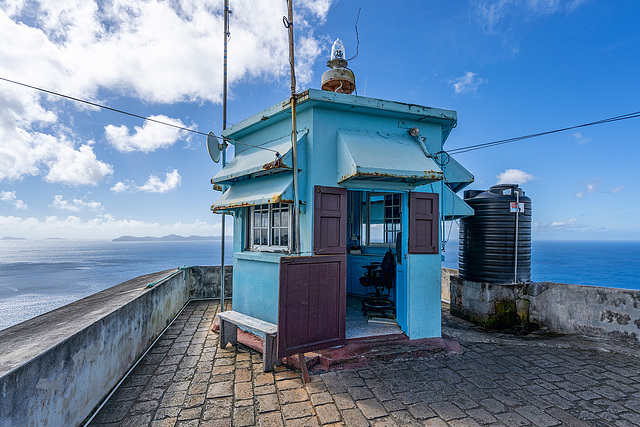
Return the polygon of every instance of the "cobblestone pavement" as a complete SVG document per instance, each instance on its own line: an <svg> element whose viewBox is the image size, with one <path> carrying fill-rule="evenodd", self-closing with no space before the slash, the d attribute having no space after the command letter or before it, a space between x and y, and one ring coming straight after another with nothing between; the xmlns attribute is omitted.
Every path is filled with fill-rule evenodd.
<svg viewBox="0 0 640 427"><path fill-rule="evenodd" d="M463 355L431 357L402 362L378 363L364 367L322 374L312 374L311 383L304 386L299 374L280 367L276 373L262 373L262 355L242 346L218 349L218 334L210 331L219 305L215 302L195 302L188 305L176 321L125 381L92 422L91 426L314 426L318 425L375 426L415 425L438 426L524 426L528 425L543 426L640 426L640 358L572 346L569 338L548 338L542 345L534 339L520 344L494 342L474 338L467 329L463 338L458 337L464 351ZM450 318L444 316L447 329L456 328Z"/></svg>

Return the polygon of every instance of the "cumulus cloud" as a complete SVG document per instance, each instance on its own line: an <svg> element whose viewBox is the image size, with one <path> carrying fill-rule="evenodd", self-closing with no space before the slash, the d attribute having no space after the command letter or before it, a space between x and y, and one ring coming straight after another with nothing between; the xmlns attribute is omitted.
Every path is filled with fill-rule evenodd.
<svg viewBox="0 0 640 427"><path fill-rule="evenodd" d="M118 193L128 192L132 187L131 183L128 180L125 184L125 182L118 182L113 186L109 190Z"/></svg>
<svg viewBox="0 0 640 427"><path fill-rule="evenodd" d="M160 178L154 175L150 176L146 183L140 186L136 186L134 182L129 180L125 182L117 182L110 190L117 193L128 192L142 192L161 193L165 193L175 189L181 185L182 178L176 169L171 172L166 172L164 181Z"/></svg>
<svg viewBox="0 0 640 427"><path fill-rule="evenodd" d="M623 190L626 187L623 185L617 186L610 189L606 190L601 189L602 178L601 180L600 178L589 182L586 185L586 189L578 192L574 194L574 197L580 199L584 198L585 195L590 194L608 194L617 193Z"/></svg>
<svg viewBox="0 0 640 427"><path fill-rule="evenodd" d="M219 2L211 0L148 0L144 1L116 0L105 2L94 0L45 0L1 2L0 14L0 76L81 98L99 101L99 93L111 92L151 103L200 102L221 102L222 49L211 49L219 45L223 18ZM66 119L60 107L66 101L5 82L0 83L0 180L19 180L27 176L44 175L47 181L75 185L94 184L114 171L111 166L97 158L89 141L83 140L61 125ZM286 2L279 0L235 0L230 25L229 60L235 72L229 74L230 88L244 80L259 78L282 82L283 89L288 87L288 47L287 32L282 26L282 16L286 14ZM321 53L320 42L312 30L314 24L325 19L332 2L328 0L303 0L296 12L298 57L296 66L300 86L311 81L313 64ZM113 126L106 132L114 146L125 151L149 151L172 144L179 137L164 129L154 136L152 126L146 124L134 130ZM74 108L92 109L84 104Z"/></svg>
<svg viewBox="0 0 640 427"><path fill-rule="evenodd" d="M164 125L150 121L145 121L143 125L134 127L134 132L130 133L129 128L124 125L119 126L109 125L105 127L105 136L109 143L119 151L124 152L128 152L139 151L147 153L162 148L166 148L172 145L178 140L186 136L186 131ZM180 119L173 119L163 115L150 116L151 119L181 127L186 127Z"/></svg>
<svg viewBox="0 0 640 427"><path fill-rule="evenodd" d="M476 73L470 72L466 72L463 76L449 81L449 83L453 85L456 94L461 94L476 93L479 85L487 82L487 80L478 77Z"/></svg>
<svg viewBox="0 0 640 427"><path fill-rule="evenodd" d="M101 212L104 208L100 202L92 201L87 202L81 199L75 198L71 200L65 200L63 195L55 195L53 202L48 206L61 210L67 210L75 212L78 212L87 210L97 212Z"/></svg>
<svg viewBox="0 0 640 427"><path fill-rule="evenodd" d="M190 235L220 235L221 228L219 223L210 223L198 220L190 223L177 222L167 224L131 219L118 219L110 214L100 214L88 220L84 220L74 215L64 217L48 216L43 219L33 217L23 218L16 216L0 216L0 235L20 236L35 239L64 236L70 238L110 239L123 235L152 236L161 236L169 234ZM226 231L232 235L231 227Z"/></svg>
<svg viewBox="0 0 640 427"><path fill-rule="evenodd" d="M18 199L15 191L0 191L0 201L6 202L13 205L17 209L28 209L27 205L23 200Z"/></svg>
<svg viewBox="0 0 640 427"><path fill-rule="evenodd" d="M503 172L497 175L497 180L496 184L516 184L521 185L526 183L534 179L535 177L521 170L515 169L508 169Z"/></svg>

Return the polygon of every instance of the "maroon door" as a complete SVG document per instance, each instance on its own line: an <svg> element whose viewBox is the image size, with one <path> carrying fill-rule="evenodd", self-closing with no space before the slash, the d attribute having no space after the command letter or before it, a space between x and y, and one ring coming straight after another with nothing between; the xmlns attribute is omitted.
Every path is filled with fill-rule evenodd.
<svg viewBox="0 0 640 427"><path fill-rule="evenodd" d="M346 189L320 186L314 188L314 209L313 256L281 258L280 265L279 312L278 321L278 358L300 353L331 347L345 343L346 317L346 287L347 193Z"/></svg>
<svg viewBox="0 0 640 427"><path fill-rule="evenodd" d="M408 252L414 254L435 254L439 253L438 242L439 238L438 231L439 233L438 193L431 193L411 192L409 195L409 225L408 229L409 233Z"/></svg>
<svg viewBox="0 0 640 427"><path fill-rule="evenodd" d="M326 255L320 256L292 257L281 258L280 271L279 306L277 345L278 358L344 344L346 324L346 255Z"/></svg>
<svg viewBox="0 0 640 427"><path fill-rule="evenodd" d="M314 193L314 217L313 250L313 254L346 254L346 249L347 233L346 229L347 221L347 190L342 188L315 186Z"/></svg>

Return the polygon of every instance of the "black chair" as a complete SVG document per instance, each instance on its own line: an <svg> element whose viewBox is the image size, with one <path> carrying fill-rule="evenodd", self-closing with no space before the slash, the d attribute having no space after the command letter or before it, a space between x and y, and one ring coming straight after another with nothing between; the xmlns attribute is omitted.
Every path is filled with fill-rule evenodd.
<svg viewBox="0 0 640 427"><path fill-rule="evenodd" d="M367 269L363 276L359 279L362 286L367 287L374 287L375 291L366 295L362 302L362 307L363 315L367 316L371 312L379 312L384 318L386 315L386 310L391 310L395 315L395 307L393 302L389 299L390 291L394 287L395 272L396 268L395 257L391 251L387 251L381 263L375 262L363 267Z"/></svg>

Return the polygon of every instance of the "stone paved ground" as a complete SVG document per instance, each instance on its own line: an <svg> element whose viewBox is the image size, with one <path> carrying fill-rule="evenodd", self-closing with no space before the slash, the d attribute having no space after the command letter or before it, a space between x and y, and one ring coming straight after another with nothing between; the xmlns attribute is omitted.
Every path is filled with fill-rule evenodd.
<svg viewBox="0 0 640 427"><path fill-rule="evenodd" d="M513 336L505 343L469 333L469 328L458 337L464 351L462 355L419 359L408 362L378 363L365 367L312 375L311 383L304 386L298 373L281 368L275 373L262 373L261 355L245 347L218 349L218 334L209 332L219 305L215 302L195 302L190 304L94 419L91 426L314 426L318 425L375 426L416 425L439 426L556 426L640 426L640 358L571 345L571 338L530 339L514 344ZM449 316L444 316L447 331L457 328Z"/></svg>

